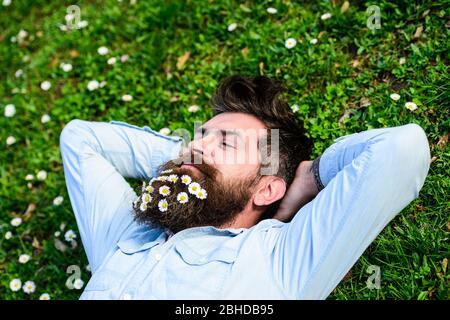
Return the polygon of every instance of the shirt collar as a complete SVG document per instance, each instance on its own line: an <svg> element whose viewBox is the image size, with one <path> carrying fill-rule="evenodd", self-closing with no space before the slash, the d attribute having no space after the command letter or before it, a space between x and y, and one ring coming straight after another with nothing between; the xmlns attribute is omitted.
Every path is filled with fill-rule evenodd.
<svg viewBox="0 0 450 320"><path fill-rule="evenodd" d="M230 236L234 236L243 232L249 229L245 228L219 228L212 226L202 226L198 227L194 227L182 230L174 234L169 230L166 230L165 232L167 236L167 240L171 240L172 242L179 241L185 239L203 235L215 235Z"/></svg>

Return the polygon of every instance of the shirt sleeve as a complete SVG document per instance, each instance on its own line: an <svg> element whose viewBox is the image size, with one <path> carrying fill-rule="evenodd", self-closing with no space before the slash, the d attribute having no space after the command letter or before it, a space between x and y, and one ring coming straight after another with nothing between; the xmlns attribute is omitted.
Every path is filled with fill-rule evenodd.
<svg viewBox="0 0 450 320"><path fill-rule="evenodd" d="M142 128L117 121L106 122L92 122L75 119L69 122L64 128L60 136L60 149L62 157L67 188L80 234L92 271L96 270L108 255L112 253L121 237L134 231L139 228L133 219L132 208L132 202L138 196L124 178L150 179L156 172L158 166L167 161L178 157L182 142L181 137L173 137L165 136L146 127Z"/></svg>
<svg viewBox="0 0 450 320"><path fill-rule="evenodd" d="M323 188L313 200L300 209L289 223L281 223L267 232L264 238L264 245L269 251L272 269L275 279L288 296L294 299L325 299L338 284L369 245L390 221L405 207L418 196L427 175L430 164L430 149L424 130L416 123L396 127L373 129L338 138L325 151L316 163L318 170L318 182Z"/></svg>

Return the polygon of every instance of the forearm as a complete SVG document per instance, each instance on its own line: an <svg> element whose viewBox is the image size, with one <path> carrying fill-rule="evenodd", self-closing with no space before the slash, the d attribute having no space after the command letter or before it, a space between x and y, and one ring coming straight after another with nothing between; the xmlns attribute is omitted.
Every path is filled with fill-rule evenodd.
<svg viewBox="0 0 450 320"><path fill-rule="evenodd" d="M95 122L79 120L73 120L66 125L61 136L61 152L71 153L73 157L82 158L90 156L94 154L99 155L104 158L115 167L120 174L124 177L138 178L147 179L153 175L158 166L166 161L177 157L181 144L181 138L164 136L147 127L142 128L124 123L124 122L113 121L109 123L103 122Z"/></svg>
<svg viewBox="0 0 450 320"><path fill-rule="evenodd" d="M336 175L346 166L354 160L366 149L368 144L377 136L386 132L390 128L378 128L355 133L343 136L335 139L333 144L328 147L322 154L313 161L311 168L315 183L319 191L325 188Z"/></svg>

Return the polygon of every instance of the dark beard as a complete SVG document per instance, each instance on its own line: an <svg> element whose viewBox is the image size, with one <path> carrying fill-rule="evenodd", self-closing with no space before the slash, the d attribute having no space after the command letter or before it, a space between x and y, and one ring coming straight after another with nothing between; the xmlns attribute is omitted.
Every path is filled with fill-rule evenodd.
<svg viewBox="0 0 450 320"><path fill-rule="evenodd" d="M174 183L167 181L153 181L152 186L154 190L150 195L154 198L147 205L145 211L141 210L142 194L149 192L143 191L133 206L135 216L134 220L141 224L146 224L150 226L156 224L168 229L173 233L189 228L203 226L212 226L217 227L233 223L238 214L245 208L252 194L254 187L259 180L260 176L246 177L237 181L224 182L222 176L215 168L204 162L194 165L200 170L201 174L186 168L181 168L176 163L182 162L178 159L174 161L169 161L159 167L157 177L162 175L167 176L174 174L178 176L178 181ZM180 179L184 174L191 177L193 182L197 182L207 193L206 199L199 199L188 191L188 186L182 183ZM177 199L177 195L181 192L186 192L189 199L187 203L180 203ZM168 205L167 211L161 212L157 202L166 198ZM167 185L171 191L169 195L164 196L159 193L159 187ZM172 172L161 174L166 170L172 170Z"/></svg>

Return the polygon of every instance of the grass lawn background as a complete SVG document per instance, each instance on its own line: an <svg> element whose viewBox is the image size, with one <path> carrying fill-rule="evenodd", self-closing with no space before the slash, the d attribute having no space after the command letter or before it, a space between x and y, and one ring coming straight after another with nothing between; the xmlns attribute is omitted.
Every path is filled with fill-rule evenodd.
<svg viewBox="0 0 450 320"><path fill-rule="evenodd" d="M450 299L450 274L448 260L450 256L450 208L449 91L449 57L450 9L447 1L350 1L347 10L344 1L173 1L45 1L12 1L9 6L0 6L0 299L38 299L42 293L48 293L52 299L78 299L82 291L66 287L66 281L73 273L66 272L70 265L78 265L85 285L91 276L66 189L59 147L59 135L65 124L75 118L96 121L120 120L140 126L148 125L155 130L185 128L192 132L194 120L206 122L212 115L207 103L219 80L231 74L266 75L282 79L288 89L286 99L299 110L294 114L304 121L308 133L315 143L313 157L317 157L339 136L369 129L416 123L423 127L429 139L433 161L420 196L403 210L376 239L333 292L328 299ZM75 3L81 10L81 20L89 23L81 29L62 31L59 26L64 24L67 7ZM381 271L381 288L370 290L366 284L369 265L378 265ZM374 4L380 7L381 29L370 30L366 24L369 15L365 9ZM9 289L13 278L36 283L32 294ZM93 80L107 83L96 90L88 91L88 83ZM17 111L12 118L4 116L5 107L12 103ZM295 38L298 44L290 49L284 47L287 38ZM65 232L75 230L75 242L65 241ZM28 254L31 259L23 264L18 261L20 254ZM45 180L37 180L36 175L41 170L48 172ZM10 223L16 216L24 220L17 228ZM65 73L60 63L70 63L74 69ZM415 102L418 109L411 111L405 107L406 102ZM46 91L40 88L43 81L50 81L51 87ZM107 55L97 53L100 46L108 47ZM197 113L187 111L190 105L199 105ZM396 92L402 97L396 102L389 97ZM52 202L58 196L65 198L61 205ZM6 139L14 135L15 143L7 146ZM122 101L122 95L132 95L132 101ZM323 13L332 13L332 18L321 20ZM278 9L276 14L267 13L269 6ZM238 27L231 32L226 28L236 22ZM50 121L42 123L41 116L50 115ZM115 64L106 63L111 57L118 57ZM24 180L28 174L34 174L34 180ZM122 55L128 55L128 61L121 62Z"/></svg>

